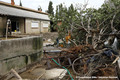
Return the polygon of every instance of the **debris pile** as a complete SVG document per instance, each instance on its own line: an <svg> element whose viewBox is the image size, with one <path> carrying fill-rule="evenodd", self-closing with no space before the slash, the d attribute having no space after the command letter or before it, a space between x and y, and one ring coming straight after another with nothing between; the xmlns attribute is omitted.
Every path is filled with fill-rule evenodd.
<svg viewBox="0 0 120 80"><path fill-rule="evenodd" d="M105 76L108 77L110 76L117 77L116 67L117 67L116 63L119 58L118 53L113 50L109 48L105 48L101 50L96 50L90 45L81 45L68 49L63 49L62 51L66 53L61 55L62 56L70 56L72 64L72 69L75 74L81 76L81 77L86 76L90 77L91 76L103 76L101 77ZM68 60L64 59L63 62L62 66L63 65L68 65L69 61L68 63ZM116 79L108 79L111 80L118 80ZM100 79L96 79L94 80L98 80ZM102 80L104 80L103 78Z"/></svg>

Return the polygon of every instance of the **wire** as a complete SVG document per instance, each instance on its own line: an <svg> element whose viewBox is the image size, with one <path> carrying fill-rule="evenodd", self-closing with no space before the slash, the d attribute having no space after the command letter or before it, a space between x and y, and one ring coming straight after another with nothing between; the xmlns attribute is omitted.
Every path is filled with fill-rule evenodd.
<svg viewBox="0 0 120 80"><path fill-rule="evenodd" d="M71 78L71 80L74 80L70 73L68 69L63 66L62 67L63 69L64 67L65 71L66 69ZM57 61L52 58L50 59L53 60L57 65L62 66L58 63L57 62Z"/></svg>

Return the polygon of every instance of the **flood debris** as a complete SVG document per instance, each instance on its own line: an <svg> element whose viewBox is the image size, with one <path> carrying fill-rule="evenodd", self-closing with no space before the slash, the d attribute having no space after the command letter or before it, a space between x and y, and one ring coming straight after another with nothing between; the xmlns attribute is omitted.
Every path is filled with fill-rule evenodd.
<svg viewBox="0 0 120 80"><path fill-rule="evenodd" d="M88 44L84 44L86 45L76 45L71 48L64 48L64 49L62 48L59 53L60 53L61 54L55 57L55 55L52 55L52 56L46 52L45 51L45 55L47 54L46 58L47 58L46 60L50 62L48 62L51 70L52 67L56 67L59 65L54 64L55 62L51 60L54 59L60 64L59 67L63 66L67 68L69 68L70 72L74 78L75 80L75 76L86 77L97 77L95 78L90 79L93 80L99 80L100 77L104 79L101 80L108 80L108 79L109 78L109 80L114 80L118 80L118 72L117 68L118 66L117 62L120 58L119 59L119 55L118 51L117 51L111 47L106 46L102 48L98 49L95 49L92 45ZM65 76L64 78L61 80L64 80ZM59 52L55 51L56 52L58 53ZM85 80L87 79L82 79ZM111 77L110 79L109 77Z"/></svg>
<svg viewBox="0 0 120 80"><path fill-rule="evenodd" d="M20 76L25 79L27 78L31 80L33 79L42 80L52 79L59 80L76 80L76 76L79 76L78 80L101 80L102 77L102 80L118 80L118 76L117 71L118 73L117 66L117 61L119 60L119 56L118 52L114 50L111 48L104 48L100 50L94 49L92 45L78 45L71 48L69 48L58 50L44 51L45 55L42 60L44 63L36 65L29 70L27 70L24 74L23 72ZM49 65L51 65L51 67L50 69L46 69L49 68L45 65L47 65L47 61L49 61ZM91 79L86 79L86 77L91 77L89 78ZM90 78L92 77L94 77L94 78ZM72 79L73 77L75 79ZM45 62L43 61L46 60ZM43 68L44 65L44 70ZM51 54L52 53L54 54ZM63 69L64 68L66 69ZM72 78L71 77L72 75Z"/></svg>
<svg viewBox="0 0 120 80"><path fill-rule="evenodd" d="M63 56L67 56L71 54L75 54L71 57L70 56L72 64L72 69L75 74L81 76L81 77L86 76L90 77L95 76L107 76L107 77L111 76L118 77L116 69L117 65L117 60L119 60L119 54L115 51L109 48L105 48L101 50L96 50L90 45L81 45L68 49L64 49L63 51L67 53L62 55ZM64 60L63 65L68 65L69 62L66 60ZM116 78L114 79L108 79L111 80L117 80ZM77 56L73 56L76 54L77 54ZM95 79L93 80L97 80L99 79Z"/></svg>

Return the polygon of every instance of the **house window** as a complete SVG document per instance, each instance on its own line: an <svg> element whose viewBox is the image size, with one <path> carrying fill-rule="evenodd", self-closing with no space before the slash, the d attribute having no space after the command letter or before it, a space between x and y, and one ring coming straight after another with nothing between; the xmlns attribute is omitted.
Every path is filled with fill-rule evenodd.
<svg viewBox="0 0 120 80"><path fill-rule="evenodd" d="M46 22L44 22L43 25L43 27L48 27L48 23Z"/></svg>
<svg viewBox="0 0 120 80"><path fill-rule="evenodd" d="M32 22L31 25L32 28L38 28L39 27L39 23L37 22Z"/></svg>

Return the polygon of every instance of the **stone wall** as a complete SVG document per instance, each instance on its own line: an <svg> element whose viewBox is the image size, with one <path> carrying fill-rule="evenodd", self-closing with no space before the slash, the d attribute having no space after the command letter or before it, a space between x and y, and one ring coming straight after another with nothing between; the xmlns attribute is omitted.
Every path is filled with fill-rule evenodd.
<svg viewBox="0 0 120 80"><path fill-rule="evenodd" d="M42 37L38 36L40 37L37 36L35 37L29 37L21 38L10 40L6 40L0 41L0 75L2 75L6 73L10 70L12 69L10 68L19 69L26 67L26 65L33 63L41 59L43 52L43 42Z"/></svg>

